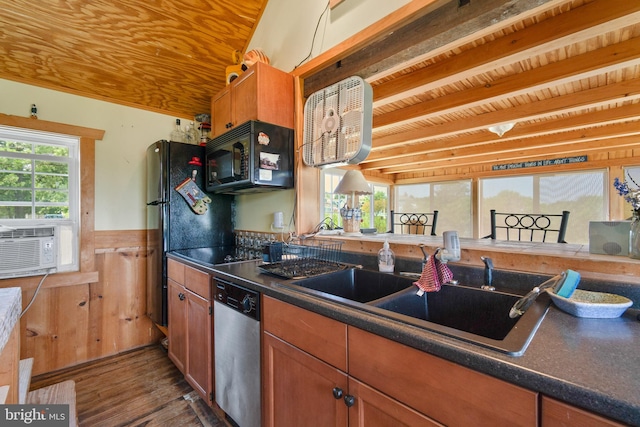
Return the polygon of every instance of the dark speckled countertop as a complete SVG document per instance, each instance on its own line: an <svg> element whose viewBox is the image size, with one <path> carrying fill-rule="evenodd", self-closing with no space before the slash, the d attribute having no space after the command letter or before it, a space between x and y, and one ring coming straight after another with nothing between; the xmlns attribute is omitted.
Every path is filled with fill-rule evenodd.
<svg viewBox="0 0 640 427"><path fill-rule="evenodd" d="M516 357L378 316L368 312L283 287L280 283L284 280L274 276L260 273L255 260L214 266L208 266L192 262L194 266L202 268L265 294L424 351L529 389L630 425L640 426L640 323L637 319L638 310L628 310L621 318L607 319L587 319L574 317L561 311L552 305L524 354ZM189 259L173 256L188 263Z"/></svg>

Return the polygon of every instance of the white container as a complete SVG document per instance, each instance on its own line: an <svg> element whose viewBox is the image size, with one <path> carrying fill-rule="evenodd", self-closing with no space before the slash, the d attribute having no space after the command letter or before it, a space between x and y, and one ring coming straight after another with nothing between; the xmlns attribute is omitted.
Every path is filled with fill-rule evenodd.
<svg viewBox="0 0 640 427"><path fill-rule="evenodd" d="M562 310L576 317L591 318L616 318L621 316L633 303L630 299L620 295L582 290L576 289L570 298L565 298L552 292L548 292L555 305Z"/></svg>
<svg viewBox="0 0 640 427"><path fill-rule="evenodd" d="M279 211L274 213L273 223L273 227L276 228L284 228L283 215L283 211Z"/></svg>
<svg viewBox="0 0 640 427"><path fill-rule="evenodd" d="M378 255L378 264L380 272L390 273L394 273L395 256L394 252L389 248L388 240L385 240L383 248L379 250Z"/></svg>

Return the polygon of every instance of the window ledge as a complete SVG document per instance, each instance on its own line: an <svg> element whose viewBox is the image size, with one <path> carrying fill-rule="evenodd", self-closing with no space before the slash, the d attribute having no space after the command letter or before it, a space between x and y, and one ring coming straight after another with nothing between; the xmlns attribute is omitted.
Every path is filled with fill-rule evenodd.
<svg viewBox="0 0 640 427"><path fill-rule="evenodd" d="M474 266L484 266L480 256L491 257L495 267L504 270L545 274L555 274L568 269L577 270L584 278L604 279L640 285L640 260L631 259L625 256L614 256L589 253L589 245L506 241L494 241L490 239L478 239L460 238L461 260L453 263ZM331 235L315 237L322 239L343 241L342 251L375 255L382 246L385 240L389 241L391 248L398 257L423 259L423 255L418 245L424 243L426 254L433 254L437 248L443 247L443 241L441 236L383 234L355 236Z"/></svg>
<svg viewBox="0 0 640 427"><path fill-rule="evenodd" d="M78 272L56 273L49 275L43 283L42 288L54 288L78 285L82 284L95 283L99 281L99 271L92 271L90 272ZM35 290L43 275L39 276L19 277L0 280L0 288L15 287L21 287L23 291L28 291Z"/></svg>

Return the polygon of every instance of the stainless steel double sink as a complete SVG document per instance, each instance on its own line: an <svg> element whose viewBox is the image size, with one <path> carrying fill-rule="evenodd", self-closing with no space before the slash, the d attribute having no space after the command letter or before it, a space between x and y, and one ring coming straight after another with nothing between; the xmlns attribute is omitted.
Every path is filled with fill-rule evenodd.
<svg viewBox="0 0 640 427"><path fill-rule="evenodd" d="M477 286L454 285L445 284L439 292L428 292L421 296L416 295L418 288L413 284L414 278L355 268L308 278L283 282L286 287L360 309L399 322L404 325L421 328L503 352L515 356L522 355L537 329L548 309L550 301L546 294L541 295L531 307L520 318L509 318L509 311L521 295L497 291L484 290Z"/></svg>

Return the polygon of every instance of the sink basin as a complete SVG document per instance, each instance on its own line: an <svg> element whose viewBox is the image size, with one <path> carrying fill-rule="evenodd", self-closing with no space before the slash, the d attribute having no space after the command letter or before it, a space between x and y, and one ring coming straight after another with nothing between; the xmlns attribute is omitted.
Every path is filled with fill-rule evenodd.
<svg viewBox="0 0 640 427"><path fill-rule="evenodd" d="M534 304L520 317L514 319L509 317L510 308L522 296L496 291L489 291L478 288L456 285L443 285L439 292L426 293L422 296L417 296L415 289L409 289L392 294L375 301L368 302L370 307L378 314L409 324L498 350L515 356L523 354L549 307L550 300L546 292L539 296Z"/></svg>
<svg viewBox="0 0 640 427"><path fill-rule="evenodd" d="M414 288L412 279L404 277L373 271L353 268L289 282L285 285L335 300L339 299L343 302L350 302L365 303L379 299L404 289Z"/></svg>
<svg viewBox="0 0 640 427"><path fill-rule="evenodd" d="M439 333L516 356L522 355L547 311L551 301L546 293L541 294L532 306L521 316L514 319L509 316L510 309L522 295L505 292L484 290L477 287L458 285L443 285L440 291L427 293L418 297L413 278L367 270L353 268L303 279L283 282L283 286L340 303L409 325Z"/></svg>

